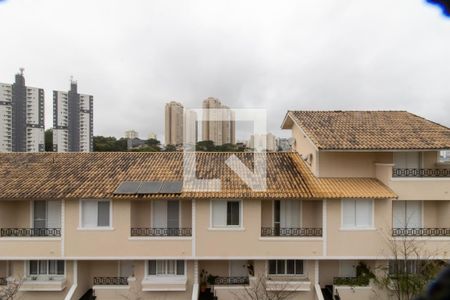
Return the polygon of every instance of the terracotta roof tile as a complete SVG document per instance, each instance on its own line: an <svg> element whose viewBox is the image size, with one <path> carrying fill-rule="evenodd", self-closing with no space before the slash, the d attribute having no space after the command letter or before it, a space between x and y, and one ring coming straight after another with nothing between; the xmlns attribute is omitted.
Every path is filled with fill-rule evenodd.
<svg viewBox="0 0 450 300"><path fill-rule="evenodd" d="M438 149L450 149L450 128L441 125L405 111L289 111L287 117L292 119L295 123L299 125L317 147L321 150L404 150L415 149L419 150Z"/></svg>
<svg viewBox="0 0 450 300"><path fill-rule="evenodd" d="M183 179L183 152L151 153L116 153L8 153L0 154L0 199L34 199L95 198L126 197L112 194L122 181L170 181ZM265 154L267 158L267 190L259 192L253 191L225 164L225 160L234 154L249 168L253 169L253 153L209 153L199 152L197 156L196 178L210 179L219 178L223 187L220 192L207 192L199 190L187 191L177 194L131 195L126 198L175 198L289 198L312 199L349 197L350 198L392 198L397 197L393 192L376 179L359 178L341 179L317 179L296 152L275 152Z"/></svg>

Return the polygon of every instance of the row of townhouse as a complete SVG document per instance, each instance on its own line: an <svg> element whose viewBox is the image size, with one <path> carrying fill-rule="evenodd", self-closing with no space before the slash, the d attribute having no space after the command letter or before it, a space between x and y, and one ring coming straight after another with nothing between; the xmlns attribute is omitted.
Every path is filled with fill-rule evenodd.
<svg viewBox="0 0 450 300"><path fill-rule="evenodd" d="M184 153L0 153L0 284L7 285L19 281L20 299L107 299L211 299L212 293L220 300L236 299L264 278L264 289L270 292L290 291L290 299L331 299L332 294L338 294L344 300L381 298L376 286L348 287L338 279L357 276L355 266L361 262L373 270L388 265L393 257L389 244L401 239L416 239L430 256L420 258L449 260L450 253L450 167L438 161L439 151L450 148L450 129L406 112L331 112L289 111L282 124L282 128L291 130L295 143L292 152L245 153L197 153L186 162ZM266 190L252 190L226 163L233 154L252 171L255 157L266 159ZM208 185L184 185L185 165L194 166L197 180L219 179L220 189L207 189Z"/></svg>

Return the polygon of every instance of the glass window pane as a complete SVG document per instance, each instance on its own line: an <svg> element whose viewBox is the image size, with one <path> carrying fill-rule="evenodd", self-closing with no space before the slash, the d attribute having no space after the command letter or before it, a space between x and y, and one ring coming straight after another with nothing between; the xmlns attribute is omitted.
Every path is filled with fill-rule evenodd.
<svg viewBox="0 0 450 300"><path fill-rule="evenodd" d="M278 223L279 225L280 219L280 200L275 200L274 203L274 223Z"/></svg>
<svg viewBox="0 0 450 300"><path fill-rule="evenodd" d="M240 202L238 201L228 201L227 204L227 225L231 226L235 225L233 226L239 225L240 221L239 223L240 216L239 215L239 210Z"/></svg>
<svg viewBox="0 0 450 300"><path fill-rule="evenodd" d="M82 226L88 228L97 227L97 209L98 211L97 201L93 201L85 200L81 202L82 208Z"/></svg>
<svg viewBox="0 0 450 300"><path fill-rule="evenodd" d="M296 271L295 274L303 274L303 260L296 260L295 263L295 267Z"/></svg>
<svg viewBox="0 0 450 300"><path fill-rule="evenodd" d="M33 212L34 222L34 228L45 228L46 226L47 203L46 201L45 201L34 201L34 208Z"/></svg>
<svg viewBox="0 0 450 300"><path fill-rule="evenodd" d="M343 200L342 203L342 219L343 217L342 223L344 228L350 228L355 226L355 200Z"/></svg>
<svg viewBox="0 0 450 300"><path fill-rule="evenodd" d="M276 269L277 271L276 264L277 266L276 260L269 260L269 274L276 274Z"/></svg>
<svg viewBox="0 0 450 300"><path fill-rule="evenodd" d="M287 272L285 273L290 274L295 274L295 261L293 260L287 260Z"/></svg>
<svg viewBox="0 0 450 300"><path fill-rule="evenodd" d="M107 227L105 226L110 226L110 202L108 201L99 201L98 204L98 226Z"/></svg>
<svg viewBox="0 0 450 300"><path fill-rule="evenodd" d="M42 261L39 261L39 274L47 274L47 267L48 261L44 260L40 260Z"/></svg>
<svg viewBox="0 0 450 300"><path fill-rule="evenodd" d="M287 261L283 260L277 260L277 274L285 274L285 262Z"/></svg>
<svg viewBox="0 0 450 300"><path fill-rule="evenodd" d="M50 260L48 264L49 271L48 274L55 275L57 274L57 261L53 260Z"/></svg>
<svg viewBox="0 0 450 300"><path fill-rule="evenodd" d="M162 275L166 274L166 261L163 261L159 260L157 261L156 262L156 275Z"/></svg>
<svg viewBox="0 0 450 300"><path fill-rule="evenodd" d="M184 271L185 263L183 260L178 260L177 263L177 275L184 275L185 269Z"/></svg>
<svg viewBox="0 0 450 300"><path fill-rule="evenodd" d="M225 227L227 224L227 202L222 200L216 200L212 201L212 222L213 227Z"/></svg>
<svg viewBox="0 0 450 300"><path fill-rule="evenodd" d="M65 264L63 260L58 260L57 263L57 274L60 275L64 275L65 269Z"/></svg>
<svg viewBox="0 0 450 300"><path fill-rule="evenodd" d="M165 274L174 275L176 274L175 270L176 266L176 261L172 260L168 260L167 263L167 273Z"/></svg>
<svg viewBox="0 0 450 300"><path fill-rule="evenodd" d="M177 200L173 200L175 201L168 201L167 204L167 227L170 228L179 228L179 201Z"/></svg>
<svg viewBox="0 0 450 300"><path fill-rule="evenodd" d="M148 261L148 275L156 275L156 262L155 260L152 260Z"/></svg>
<svg viewBox="0 0 450 300"><path fill-rule="evenodd" d="M372 200L356 200L356 226L361 227L368 227L372 226Z"/></svg>
<svg viewBox="0 0 450 300"><path fill-rule="evenodd" d="M34 260L33 260L29 262L29 274L32 275L37 275L38 273L38 261Z"/></svg>

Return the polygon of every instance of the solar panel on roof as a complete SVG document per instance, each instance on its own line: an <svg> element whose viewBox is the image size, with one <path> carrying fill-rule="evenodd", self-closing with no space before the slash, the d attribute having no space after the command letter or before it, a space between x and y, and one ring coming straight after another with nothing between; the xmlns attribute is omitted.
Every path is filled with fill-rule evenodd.
<svg viewBox="0 0 450 300"><path fill-rule="evenodd" d="M137 192L137 194L154 194L159 192L163 183L158 181L153 181L151 182L142 182L142 183Z"/></svg>
<svg viewBox="0 0 450 300"><path fill-rule="evenodd" d="M123 181L119 186L114 192L114 194L136 194L141 184L141 182L139 181Z"/></svg>
<svg viewBox="0 0 450 300"><path fill-rule="evenodd" d="M183 182L184 181L167 181L163 183L159 193L163 193L172 194L180 193L182 192Z"/></svg>

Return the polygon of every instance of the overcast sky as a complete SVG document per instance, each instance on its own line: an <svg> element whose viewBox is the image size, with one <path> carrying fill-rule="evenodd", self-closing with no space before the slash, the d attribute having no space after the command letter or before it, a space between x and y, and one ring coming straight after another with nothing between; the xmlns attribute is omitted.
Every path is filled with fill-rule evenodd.
<svg viewBox="0 0 450 300"><path fill-rule="evenodd" d="M191 108L201 107L201 101L209 96L217 97L225 104L235 108L267 108L269 121L268 128L277 135L288 134L278 128L287 110L325 109L330 110L358 109L409 110L450 127L450 20L443 17L440 10L422 0L386 0L236 1L110 1L40 1L0 0L0 82L11 83L19 67L24 67L27 85L44 88L46 100L46 128L52 127L52 90L68 90L71 74L78 82L80 93L94 94L94 134L121 136L126 129L136 129L145 139L149 132L156 132L161 140L164 128L164 106L167 101L176 100Z"/></svg>

